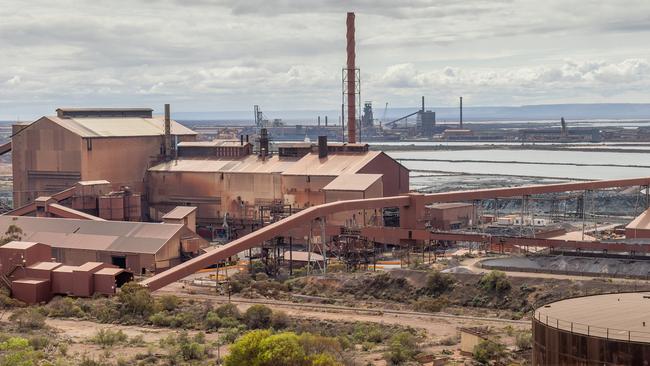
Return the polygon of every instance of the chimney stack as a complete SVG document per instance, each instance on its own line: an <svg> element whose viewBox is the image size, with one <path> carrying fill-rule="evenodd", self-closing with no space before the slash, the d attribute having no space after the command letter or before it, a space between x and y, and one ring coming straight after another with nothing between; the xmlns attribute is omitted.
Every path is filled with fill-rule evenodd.
<svg viewBox="0 0 650 366"><path fill-rule="evenodd" d="M322 117L318 116L318 127L320 127L321 123L321 118Z"/></svg>
<svg viewBox="0 0 650 366"><path fill-rule="evenodd" d="M348 143L356 143L356 64L355 60L356 56L355 51L355 14L352 12L348 12L346 21L347 31L346 35L347 43L347 106L348 128Z"/></svg>
<svg viewBox="0 0 650 366"><path fill-rule="evenodd" d="M164 154L166 159L171 159L172 155L172 148L171 127L170 108L170 104L165 104L164 107Z"/></svg>
<svg viewBox="0 0 650 366"><path fill-rule="evenodd" d="M325 127L329 126L328 125L328 116L325 116Z"/></svg>
<svg viewBox="0 0 650 366"><path fill-rule="evenodd" d="M421 111L424 112L425 110L425 105L424 96L422 96L422 104Z"/></svg>
<svg viewBox="0 0 650 366"><path fill-rule="evenodd" d="M328 151L327 136L325 135L320 135L322 136L318 136L318 150L319 158L324 158L328 156Z"/></svg>
<svg viewBox="0 0 650 366"><path fill-rule="evenodd" d="M259 140L260 144L260 149L259 153L262 158L265 159L269 152L269 143L268 132L266 128L261 128L260 132L260 136Z"/></svg>
<svg viewBox="0 0 650 366"><path fill-rule="evenodd" d="M246 144L247 143L249 143L249 137L248 133L245 137Z"/></svg>
<svg viewBox="0 0 650 366"><path fill-rule="evenodd" d="M244 134L240 135L240 145L243 146L244 144L244 135L242 135Z"/></svg>
<svg viewBox="0 0 650 366"><path fill-rule="evenodd" d="M461 95L460 100L460 129L463 129L463 98Z"/></svg>

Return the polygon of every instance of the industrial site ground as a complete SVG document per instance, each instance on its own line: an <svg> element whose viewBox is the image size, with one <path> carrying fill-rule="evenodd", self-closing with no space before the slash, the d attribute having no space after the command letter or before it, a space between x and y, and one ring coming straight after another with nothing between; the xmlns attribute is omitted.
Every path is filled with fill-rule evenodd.
<svg viewBox="0 0 650 366"><path fill-rule="evenodd" d="M611 279L545 274L493 272L476 266L481 258L469 254L437 261L432 266L414 261L410 268L379 271L341 272L332 266L333 273L314 275L280 276L274 279L261 272L253 276L243 272L231 274L229 281L213 286L195 286L192 280L172 284L152 294L136 285L128 286L116 297L87 299L57 298L43 306L23 307L2 296L0 346L17 348L21 358L61 365L121 365L210 364L232 352L236 338L248 330L271 329L291 339L312 357L321 357L325 365L366 365L421 364L434 359L453 365L481 363L481 357L488 357L484 362L507 365L524 365L529 362L530 334L530 311L543 304L567 297L610 292L650 290L650 283L641 280ZM460 355L459 350L459 327L483 328L501 346L482 355ZM226 365L245 364L226 357ZM230 283L232 292L229 300L225 283ZM443 273L450 268L455 270L466 273Z"/></svg>

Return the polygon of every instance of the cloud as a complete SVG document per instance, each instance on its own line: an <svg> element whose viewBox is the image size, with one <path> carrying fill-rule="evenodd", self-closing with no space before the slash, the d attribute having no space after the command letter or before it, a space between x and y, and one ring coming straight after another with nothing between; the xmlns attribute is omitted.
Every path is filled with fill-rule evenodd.
<svg viewBox="0 0 650 366"><path fill-rule="evenodd" d="M345 11L356 11L357 62L362 71L362 98L408 105L421 94L430 95L439 104L450 104L461 93L478 104L497 104L592 101L647 100L648 59L643 46L648 42L650 2L639 0L602 1L592 0L451 0L447 1L421 0L314 0L310 1L264 0L237 1L233 0L116 0L110 3L78 0L34 1L0 0L0 48L6 56L0 59L0 118L22 115L38 116L44 108L51 111L61 105L73 106L158 105L171 101L179 111L248 109L252 104L264 104L267 109L338 108L341 98L341 70L345 61Z"/></svg>

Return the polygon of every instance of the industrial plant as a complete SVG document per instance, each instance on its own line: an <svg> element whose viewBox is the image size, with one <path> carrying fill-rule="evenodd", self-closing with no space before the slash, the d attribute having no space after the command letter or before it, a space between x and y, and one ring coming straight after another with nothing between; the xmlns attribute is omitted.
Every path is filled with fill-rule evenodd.
<svg viewBox="0 0 650 366"><path fill-rule="evenodd" d="M124 324L231 334L200 347L231 345L249 334L283 335L283 329L306 333L310 322L326 330L338 321L366 319L406 338L412 353L395 350L398 339L365 325L310 343L334 344L341 360L346 352L364 352L366 364L452 364L615 365L644 365L650 360L650 319L643 307L650 297L650 174L634 176L620 173L625 169L648 169L642 163L611 161L600 163L587 156L570 163L555 156L524 161L522 143L542 143L524 151L549 152L562 143L561 154L606 152L610 148L624 150L627 146L590 144L605 141L650 141L646 128L631 129L574 126L562 116L539 127L524 125L500 129L463 120L463 97L458 97L458 121L441 123L421 95L419 108L401 117L386 119L387 104L381 118L361 95L361 72L356 60L355 13L346 13L346 62L341 71L340 116L318 116L316 125L290 125L268 118L259 105L253 106L254 124L219 126L196 125L172 118L172 105L161 103L163 115L156 115L153 108L60 108L34 121L13 124L9 138L0 148L0 155L11 154L12 207L3 207L0 217L0 284L11 306L35 306L52 318L85 318L118 325L112 317L137 314L139 321ZM132 302L111 313L109 304L133 294L156 304L133 310ZM302 324L284 313L256 323L260 305L306 316ZM499 146L471 145L472 158L452 155L467 141L513 143ZM523 166L527 173L502 171L476 172L476 163L498 167ZM101 316L91 314L94 301L104 301ZM571 177L582 167L598 177ZM203 309L194 312L178 310L201 301ZM191 318L211 319L210 325L190 325ZM566 168L568 172L555 175L534 170ZM235 309L215 310L212 301L227 303ZM453 166L465 164L470 171L453 172ZM493 160L480 160L482 152L496 156ZM5 338L0 338L0 358L5 350ZM612 176L600 178L606 168L612 168ZM178 344L160 337L158 344ZM398 141L425 145L391 145ZM66 305L75 311L51 310ZM440 331L433 337L419 333Z"/></svg>

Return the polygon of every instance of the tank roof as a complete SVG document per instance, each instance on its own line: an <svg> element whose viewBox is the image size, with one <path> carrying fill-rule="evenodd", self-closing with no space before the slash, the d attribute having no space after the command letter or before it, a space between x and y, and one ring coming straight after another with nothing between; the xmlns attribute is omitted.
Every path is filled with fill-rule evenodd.
<svg viewBox="0 0 650 366"><path fill-rule="evenodd" d="M650 316L646 308L650 306L650 292L639 292L635 293L624 293L600 295L580 297L563 300L549 304L537 309L534 314L535 319L550 327L590 336L650 343Z"/></svg>

